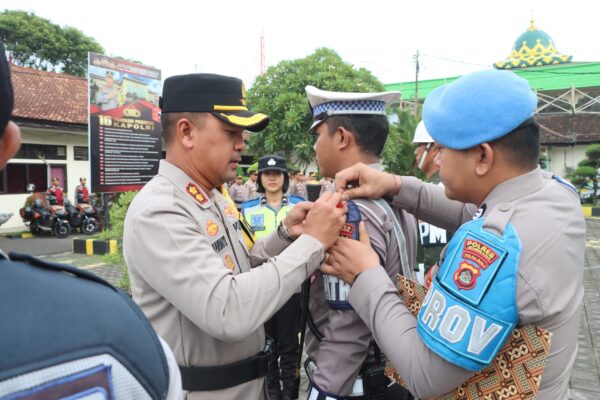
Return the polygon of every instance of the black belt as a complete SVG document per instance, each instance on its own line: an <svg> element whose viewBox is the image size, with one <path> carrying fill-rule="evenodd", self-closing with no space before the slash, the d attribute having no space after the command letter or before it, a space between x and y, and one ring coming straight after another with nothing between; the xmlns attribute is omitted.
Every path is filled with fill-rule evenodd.
<svg viewBox="0 0 600 400"><path fill-rule="evenodd" d="M272 350L271 344L268 342L264 350L252 357L229 364L217 366L187 367L179 366L182 380L182 386L184 390L192 392L197 391L207 391L225 389L266 376L268 365Z"/></svg>

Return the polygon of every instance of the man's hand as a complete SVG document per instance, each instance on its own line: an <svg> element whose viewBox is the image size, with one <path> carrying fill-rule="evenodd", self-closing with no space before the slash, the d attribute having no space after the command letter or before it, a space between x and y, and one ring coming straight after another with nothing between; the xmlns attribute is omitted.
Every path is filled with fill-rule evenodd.
<svg viewBox="0 0 600 400"><path fill-rule="evenodd" d="M311 202L306 201L295 204L286 217L282 222L291 237L295 239L301 235L304 231L304 222L306 218L308 213L315 204Z"/></svg>
<svg viewBox="0 0 600 400"><path fill-rule="evenodd" d="M388 196L395 196L400 189L401 181L400 177L371 168L362 163L358 163L350 167L345 169L337 173L335 177L335 186L338 192L343 192L342 200L347 200L355 198L365 198L376 199ZM348 183L353 181L359 181L359 187L350 189L346 189Z"/></svg>
<svg viewBox="0 0 600 400"><path fill-rule="evenodd" d="M363 222L359 223L359 240L345 239L340 239L329 249L324 262L320 269L322 273L335 276L350 284L353 284L358 274L368 269L379 266L379 258L377 254L371 246L368 234Z"/></svg>
<svg viewBox="0 0 600 400"><path fill-rule="evenodd" d="M345 222L347 209L346 205L341 202L341 193L336 193L326 192L315 201L307 215L303 228L303 233L308 234L312 236L321 242L326 250L337 240L339 232Z"/></svg>

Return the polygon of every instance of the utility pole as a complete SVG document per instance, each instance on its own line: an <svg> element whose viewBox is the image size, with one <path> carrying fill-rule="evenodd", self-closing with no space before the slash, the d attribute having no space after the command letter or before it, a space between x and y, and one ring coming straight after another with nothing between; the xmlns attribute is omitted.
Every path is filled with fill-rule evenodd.
<svg viewBox="0 0 600 400"><path fill-rule="evenodd" d="M414 55L415 65L415 80L414 101L414 116L418 118L418 109L419 103L418 90L418 86L419 64L419 52L417 49L415 56Z"/></svg>
<svg viewBox="0 0 600 400"><path fill-rule="evenodd" d="M265 38L264 27L261 32L260 45L260 75L263 75L265 72Z"/></svg>

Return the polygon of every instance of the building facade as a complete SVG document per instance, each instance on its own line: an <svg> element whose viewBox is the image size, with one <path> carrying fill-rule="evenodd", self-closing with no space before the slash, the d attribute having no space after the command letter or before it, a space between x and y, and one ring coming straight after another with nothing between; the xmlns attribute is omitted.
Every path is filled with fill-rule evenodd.
<svg viewBox="0 0 600 400"><path fill-rule="evenodd" d="M20 150L0 174L0 213L13 213L12 217L0 227L0 231L14 231L25 227L18 212L28 196L27 185L33 182L36 192L45 192L49 186L51 178L58 176L69 200L74 201L75 189L79 182L79 177L89 177L87 116L87 106L88 102L87 79L68 75L36 70L12 65L11 70L15 96L13 118L20 127L22 143Z"/></svg>
<svg viewBox="0 0 600 400"><path fill-rule="evenodd" d="M542 151L546 159L546 169L558 175L567 177L585 157L585 149L591 144L600 142L600 62L572 62L572 56L559 53L551 37L545 32L537 28L532 20L527 30L517 38L507 59L494 63L493 67L499 69L507 69L528 80L538 98L538 105L535 117L541 128ZM418 104L422 104L428 94L435 88L458 79L458 77L443 78L414 82L393 83L385 85L387 90L400 90L402 94L402 107L415 108L415 92L418 93Z"/></svg>

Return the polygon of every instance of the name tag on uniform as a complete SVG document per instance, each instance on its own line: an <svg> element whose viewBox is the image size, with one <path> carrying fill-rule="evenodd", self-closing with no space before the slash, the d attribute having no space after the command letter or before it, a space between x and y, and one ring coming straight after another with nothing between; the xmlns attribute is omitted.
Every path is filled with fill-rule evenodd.
<svg viewBox="0 0 600 400"><path fill-rule="evenodd" d="M325 297L330 308L344 310L352 309L352 307L347 300L351 287L351 286L342 280L334 276L323 274L325 293Z"/></svg>

